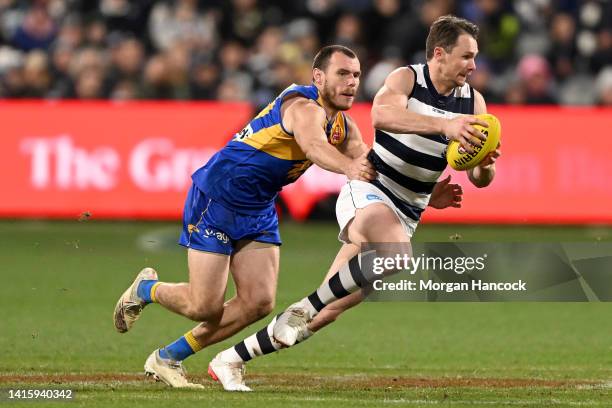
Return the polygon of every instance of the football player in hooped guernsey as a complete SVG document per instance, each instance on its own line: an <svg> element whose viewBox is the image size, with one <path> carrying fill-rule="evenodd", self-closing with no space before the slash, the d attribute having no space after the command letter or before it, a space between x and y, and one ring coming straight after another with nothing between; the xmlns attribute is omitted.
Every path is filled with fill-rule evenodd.
<svg viewBox="0 0 612 408"><path fill-rule="evenodd" d="M173 387L203 387L188 381L181 361L205 347L225 339L271 312L274 306L279 266L279 246L281 242L275 205L275 198L284 185L294 182L313 163L327 170L346 175L349 180L371 181L377 174L366 157L368 150L356 125L343 112L351 107L360 81L360 63L354 52L346 47L334 45L322 48L313 62L313 84L308 86L292 85L284 91L261 112L204 166L192 174L193 184L185 202L182 234L178 243L188 248L189 283L162 283L153 268L144 268L117 302L114 313L114 324L118 332L127 332L139 317L143 308L150 303L157 303L176 313L201 323L172 343L151 353L145 364L145 373ZM236 287L236 296L225 303L225 292L230 271Z"/></svg>
<svg viewBox="0 0 612 408"><path fill-rule="evenodd" d="M226 391L246 387L242 375L225 376L221 368L230 363L240 367L253 359L302 342L333 322L344 312L363 301L373 282L381 277L368 272L361 264L360 245L375 243L395 243L391 245L376 247L376 257L411 256L411 238L427 206L437 208L460 207L461 191L454 195L439 192L456 190L459 186L449 184L450 178L439 180L447 164L444 153L450 140L458 142L469 153L484 137L474 125L489 126L474 114L486 113L486 105L482 96L465 81L476 66L478 27L466 20L449 15L440 17L431 25L425 46L427 62L399 68L390 73L374 99L372 109L372 122L375 129L375 140L369 156L378 173L376 179L368 183L352 179L342 188L335 208L340 230L339 239L344 243L328 271L323 283L313 292L290 306L259 331L218 354L209 364L209 372L216 374ZM496 163L501 154L500 145L467 173L470 182L479 188L489 186L495 177ZM385 267L385 272L392 273L398 270Z"/></svg>

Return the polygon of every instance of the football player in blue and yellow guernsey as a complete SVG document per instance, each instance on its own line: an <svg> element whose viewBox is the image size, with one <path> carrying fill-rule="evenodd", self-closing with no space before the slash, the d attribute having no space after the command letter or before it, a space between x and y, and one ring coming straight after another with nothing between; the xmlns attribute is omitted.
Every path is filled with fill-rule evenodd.
<svg viewBox="0 0 612 408"><path fill-rule="evenodd" d="M327 170L346 175L348 179L370 181L377 175L366 156L368 150L356 125L344 112L352 106L360 81L360 62L353 51L343 46L333 45L322 48L314 59L312 72L313 84L308 86L292 85L286 89L237 134L228 144L192 175L193 184L185 202L182 234L178 242L187 248L189 283L161 283L154 268L144 268L117 302L114 313L114 324L119 333L127 332L139 317L143 308L150 303L157 303L169 310L200 323L195 328L167 346L154 351L146 360L145 373L173 387L203 387L187 380L181 361L203 348L228 338L248 325L266 316L273 310L278 276L280 239L275 200L283 186L293 182L314 163ZM224 301L230 271L236 287L236 295L228 301Z"/></svg>

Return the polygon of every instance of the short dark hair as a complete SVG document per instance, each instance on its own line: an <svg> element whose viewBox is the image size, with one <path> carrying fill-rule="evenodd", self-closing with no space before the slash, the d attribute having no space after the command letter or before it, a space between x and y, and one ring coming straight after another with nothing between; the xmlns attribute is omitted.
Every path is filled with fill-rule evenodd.
<svg viewBox="0 0 612 408"><path fill-rule="evenodd" d="M348 47L341 45L330 45L322 48L316 55L314 59L312 68L315 69L316 68L325 71L328 65L329 65L329 61L332 55L337 52L340 52L347 56L351 58L357 58L356 53Z"/></svg>
<svg viewBox="0 0 612 408"><path fill-rule="evenodd" d="M428 61L433 57L435 47L442 47L446 52L450 52L456 43L459 36L464 33L468 34L477 40L478 39L479 29L475 24L465 19L450 15L446 15L440 17L432 23L426 42L426 57Z"/></svg>

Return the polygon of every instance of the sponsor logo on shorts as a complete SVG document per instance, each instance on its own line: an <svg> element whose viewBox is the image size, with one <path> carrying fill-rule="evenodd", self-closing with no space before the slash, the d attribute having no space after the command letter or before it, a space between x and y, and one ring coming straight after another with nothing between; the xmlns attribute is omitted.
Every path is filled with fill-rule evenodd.
<svg viewBox="0 0 612 408"><path fill-rule="evenodd" d="M369 194L365 197L369 200L378 200L383 201L382 198L375 194Z"/></svg>
<svg viewBox="0 0 612 408"><path fill-rule="evenodd" d="M229 243L229 238L225 233L208 228L206 229L205 229L203 234L205 238L215 238L225 244Z"/></svg>

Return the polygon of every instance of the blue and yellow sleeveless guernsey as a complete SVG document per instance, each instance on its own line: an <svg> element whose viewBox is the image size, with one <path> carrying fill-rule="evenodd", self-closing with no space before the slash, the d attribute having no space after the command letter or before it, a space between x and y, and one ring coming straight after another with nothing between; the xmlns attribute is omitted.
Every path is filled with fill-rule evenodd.
<svg viewBox="0 0 612 408"><path fill-rule="evenodd" d="M265 108L220 151L213 156L207 164L195 172L192 177L194 184L210 198L240 213L255 215L267 212L274 203L275 198L282 187L297 180L312 164L301 149L292 134L283 128L281 116L281 107L283 100L293 94L298 94L304 97L321 103L318 89L313 85L308 86L292 85L285 90ZM343 113L339 111L336 117L326 123L326 131L329 143L336 145L342 144L347 136L347 122Z"/></svg>
<svg viewBox="0 0 612 408"><path fill-rule="evenodd" d="M237 241L248 240L281 245L278 218L274 204L275 198L282 187L297 180L312 164L298 145L293 135L282 127L281 105L288 97L299 96L322 103L316 86L292 85L285 90L260 113L222 149L213 156L206 165L199 169L192 175L193 185L187 196L183 216L183 230L178 243L189 248L229 255L235 252ZM344 143L348 136L346 117L340 112L324 124L329 143L336 146Z"/></svg>

